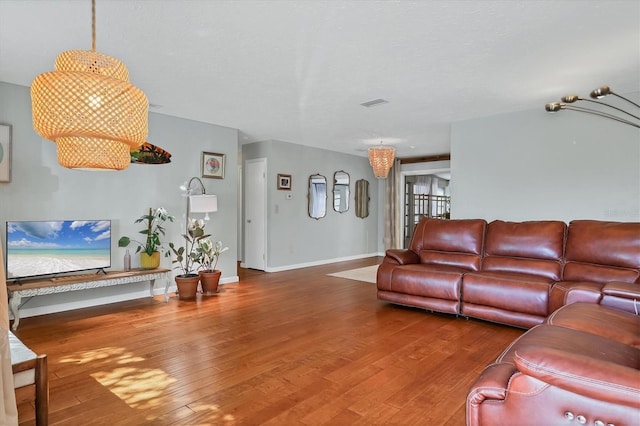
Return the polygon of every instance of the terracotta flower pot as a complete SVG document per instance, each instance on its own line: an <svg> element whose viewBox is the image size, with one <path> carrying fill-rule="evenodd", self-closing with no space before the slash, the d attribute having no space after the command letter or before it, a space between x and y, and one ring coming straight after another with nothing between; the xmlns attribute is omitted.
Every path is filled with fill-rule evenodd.
<svg viewBox="0 0 640 426"><path fill-rule="evenodd" d="M194 299L196 296L198 285L200 279L199 275L195 274L190 274L186 276L176 276L175 280L177 287L177 291L179 299L184 300Z"/></svg>
<svg viewBox="0 0 640 426"><path fill-rule="evenodd" d="M209 270L207 271L199 271L200 279L202 290L204 295L215 295L218 291L218 286L221 275L221 270Z"/></svg>
<svg viewBox="0 0 640 426"><path fill-rule="evenodd" d="M160 253L156 251L157 252L153 252L151 256L144 252L140 252L140 264L142 269L155 269L159 267L160 261Z"/></svg>

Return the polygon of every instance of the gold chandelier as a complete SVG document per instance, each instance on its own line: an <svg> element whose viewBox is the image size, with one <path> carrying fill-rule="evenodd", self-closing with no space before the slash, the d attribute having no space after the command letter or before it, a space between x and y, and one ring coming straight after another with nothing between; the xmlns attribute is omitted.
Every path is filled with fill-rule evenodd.
<svg viewBox="0 0 640 426"><path fill-rule="evenodd" d="M368 153L369 161L373 169L375 177L379 179L386 179L390 169L392 167L395 156L395 148L384 146L382 144L379 146L369 148Z"/></svg>
<svg viewBox="0 0 640 426"><path fill-rule="evenodd" d="M34 130L43 137L56 143L58 162L66 168L89 170L121 170L127 168L131 162L130 151L144 144L148 133L148 100L141 90L130 84L127 67L117 59L95 51L95 0L92 0L92 51L75 50L62 52L56 59L55 70L37 76L31 86L32 109Z"/></svg>

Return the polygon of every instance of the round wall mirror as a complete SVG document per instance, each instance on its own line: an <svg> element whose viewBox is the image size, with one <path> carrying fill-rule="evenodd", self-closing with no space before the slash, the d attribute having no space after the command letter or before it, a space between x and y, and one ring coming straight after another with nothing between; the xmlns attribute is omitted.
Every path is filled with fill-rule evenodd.
<svg viewBox="0 0 640 426"><path fill-rule="evenodd" d="M311 218L318 219L324 217L326 214L327 186L327 181L325 177L319 174L309 176L308 201L308 213Z"/></svg>
<svg viewBox="0 0 640 426"><path fill-rule="evenodd" d="M349 209L350 187L350 178L349 174L343 171L338 171L334 173L333 192L333 207L335 211L341 213L345 212Z"/></svg>

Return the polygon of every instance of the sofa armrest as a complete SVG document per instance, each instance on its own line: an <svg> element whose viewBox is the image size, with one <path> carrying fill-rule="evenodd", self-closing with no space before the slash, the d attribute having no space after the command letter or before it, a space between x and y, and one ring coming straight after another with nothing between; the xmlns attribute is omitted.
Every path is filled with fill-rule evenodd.
<svg viewBox="0 0 640 426"><path fill-rule="evenodd" d="M605 284L602 290L603 297L600 303L603 305L608 306L634 313L637 315L640 313L640 285L636 283L618 282L610 282Z"/></svg>
<svg viewBox="0 0 640 426"><path fill-rule="evenodd" d="M469 403L473 405L479 405L485 400L489 399L500 400L504 400L506 396L508 385L513 375L518 371L511 363L496 363L488 366L485 369L475 382L470 390L468 398Z"/></svg>
<svg viewBox="0 0 640 426"><path fill-rule="evenodd" d="M511 378L517 371L513 364L509 363L497 363L487 366L475 382L470 389L467 398L466 425L476 425L480 424L480 411L484 401L504 401L507 395L507 391Z"/></svg>
<svg viewBox="0 0 640 426"><path fill-rule="evenodd" d="M640 285L635 283L619 282L610 282L605 284L602 290L602 294L613 296L630 299L635 299L640 300Z"/></svg>
<svg viewBox="0 0 640 426"><path fill-rule="evenodd" d="M637 385L640 381L640 371L634 368L560 350L541 347L527 346L516 350L514 360L517 367L523 373L556 387L581 395L598 400L640 408L640 390Z"/></svg>
<svg viewBox="0 0 640 426"><path fill-rule="evenodd" d="M548 312L551 313L563 306L577 302L599 304L602 298L601 290L603 285L601 283L582 281L561 281L555 283L552 288L550 294Z"/></svg>
<svg viewBox="0 0 640 426"><path fill-rule="evenodd" d="M396 262L401 265L408 264L415 264L420 263L420 259L417 253L411 250L405 249L388 249L386 252L386 256L387 260L391 260Z"/></svg>

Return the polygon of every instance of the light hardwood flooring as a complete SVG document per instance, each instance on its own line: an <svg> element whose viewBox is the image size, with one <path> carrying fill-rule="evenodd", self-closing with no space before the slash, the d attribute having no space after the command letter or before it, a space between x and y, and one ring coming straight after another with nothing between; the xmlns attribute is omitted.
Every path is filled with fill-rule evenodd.
<svg viewBox="0 0 640 426"><path fill-rule="evenodd" d="M476 377L523 330L378 302L375 284L327 276L326 274L380 263L380 257L275 273L239 270L240 282L223 285L217 296L200 296L194 301L180 301L174 296L165 304L163 296L23 319L16 334L37 353L48 353L50 389L50 425L423 425L465 425L465 395ZM19 405L20 425L34 425L33 407L27 404Z"/></svg>

